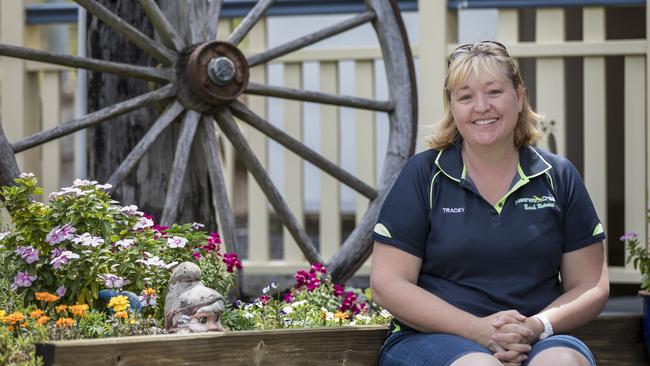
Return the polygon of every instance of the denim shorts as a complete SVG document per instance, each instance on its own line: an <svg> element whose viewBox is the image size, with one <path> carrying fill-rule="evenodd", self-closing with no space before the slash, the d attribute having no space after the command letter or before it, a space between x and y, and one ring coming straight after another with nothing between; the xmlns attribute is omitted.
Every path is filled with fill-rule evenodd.
<svg viewBox="0 0 650 366"><path fill-rule="evenodd" d="M441 333L422 333L411 330L403 330L389 334L380 352L379 366L448 366L464 355L477 352L481 353L492 354L490 350L475 342L459 336ZM591 366L597 366L593 355L585 344L573 336L559 334L535 343L528 355L528 359L521 364L527 366L532 359L543 350L553 347L568 347L580 353L590 362Z"/></svg>

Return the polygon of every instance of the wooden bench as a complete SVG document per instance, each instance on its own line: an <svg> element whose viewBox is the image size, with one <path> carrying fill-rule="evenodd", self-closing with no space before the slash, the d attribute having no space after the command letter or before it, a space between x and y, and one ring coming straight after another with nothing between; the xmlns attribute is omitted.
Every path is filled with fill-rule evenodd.
<svg viewBox="0 0 650 366"><path fill-rule="evenodd" d="M383 326L365 327L353 327L230 332L193 335L161 335L54 342L37 345L37 353L44 358L45 366L58 365L223 365L231 366L246 365L376 365L379 350L388 329ZM599 366L649 366L644 349L640 315L602 315L597 319L573 333L587 343L595 355Z"/></svg>

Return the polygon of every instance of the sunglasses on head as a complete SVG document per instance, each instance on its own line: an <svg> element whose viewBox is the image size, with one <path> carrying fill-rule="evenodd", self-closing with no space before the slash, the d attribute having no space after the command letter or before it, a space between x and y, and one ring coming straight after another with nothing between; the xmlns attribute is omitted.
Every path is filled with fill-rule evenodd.
<svg viewBox="0 0 650 366"><path fill-rule="evenodd" d="M505 46L501 43L496 41L486 40L487 41L482 41L474 43L467 43L460 45L453 50L449 55L448 60L448 66L455 59L462 54L468 52L477 44L483 44L496 46L498 48L508 57L510 57Z"/></svg>

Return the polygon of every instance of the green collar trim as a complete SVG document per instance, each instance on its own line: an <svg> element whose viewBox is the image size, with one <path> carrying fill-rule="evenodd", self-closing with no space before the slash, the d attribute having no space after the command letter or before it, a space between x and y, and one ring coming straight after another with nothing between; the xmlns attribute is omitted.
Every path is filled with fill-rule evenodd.
<svg viewBox="0 0 650 366"><path fill-rule="evenodd" d="M506 201L508 197L518 189L526 184L530 181L530 178L524 173L522 168L519 162L517 166L517 171L520 178L502 198L493 206L497 212L497 213L501 214Z"/></svg>

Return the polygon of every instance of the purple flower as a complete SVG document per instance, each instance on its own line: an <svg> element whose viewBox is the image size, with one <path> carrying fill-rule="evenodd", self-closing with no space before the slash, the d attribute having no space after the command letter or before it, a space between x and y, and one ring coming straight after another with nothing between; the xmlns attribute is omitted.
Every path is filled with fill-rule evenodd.
<svg viewBox="0 0 650 366"><path fill-rule="evenodd" d="M30 275L27 271L23 272L21 271L16 274L13 284L11 286L12 290L16 291L18 288L23 287L30 287L34 281L38 278L36 275Z"/></svg>
<svg viewBox="0 0 650 366"><path fill-rule="evenodd" d="M113 274L101 274L98 276L104 280L104 282L105 286L109 288L116 288L120 289L124 286L130 283L130 281L120 277Z"/></svg>
<svg viewBox="0 0 650 366"><path fill-rule="evenodd" d="M74 234L77 230L70 224L64 224L66 225L54 227L46 236L45 241L52 245L57 244L65 240L69 240L74 238Z"/></svg>
<svg viewBox="0 0 650 366"><path fill-rule="evenodd" d="M143 212L138 211L138 206L134 205L128 205L130 206L126 206L122 207L120 211L125 214L129 216L142 216L144 215Z"/></svg>
<svg viewBox="0 0 650 366"><path fill-rule="evenodd" d="M201 223L195 222L192 223L192 228L197 231L198 231L203 228L205 227L205 225Z"/></svg>
<svg viewBox="0 0 650 366"><path fill-rule="evenodd" d="M140 294L138 298L140 302L141 306L145 307L150 306L156 306L157 302L157 297L156 295L152 295Z"/></svg>
<svg viewBox="0 0 650 366"><path fill-rule="evenodd" d="M31 264L39 260L39 250L34 248L31 246L21 246L23 247L18 247L15 251L15 253L19 255L22 259L26 261L26 263Z"/></svg>
<svg viewBox="0 0 650 366"><path fill-rule="evenodd" d="M635 239L639 236L637 234L633 232L629 232L620 237L620 241L630 241Z"/></svg>
<svg viewBox="0 0 650 366"><path fill-rule="evenodd" d="M150 228L154 226L154 221L146 217L141 217L138 222L134 225L133 230L143 230L147 228Z"/></svg>
<svg viewBox="0 0 650 366"><path fill-rule="evenodd" d="M62 297L66 294L67 290L65 287L61 286L56 290L55 294L60 297Z"/></svg>
<svg viewBox="0 0 650 366"><path fill-rule="evenodd" d="M79 259L80 257L79 255L74 253L70 251L59 251L59 253L55 258L54 253L55 255L54 251L53 251L50 263L51 264L53 268L58 269L63 265L67 265L71 259Z"/></svg>

